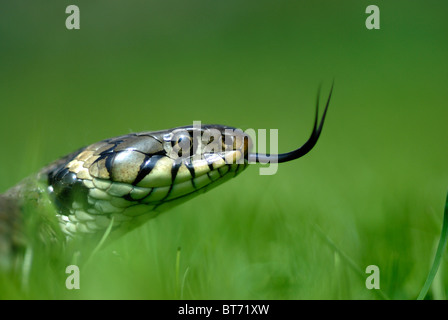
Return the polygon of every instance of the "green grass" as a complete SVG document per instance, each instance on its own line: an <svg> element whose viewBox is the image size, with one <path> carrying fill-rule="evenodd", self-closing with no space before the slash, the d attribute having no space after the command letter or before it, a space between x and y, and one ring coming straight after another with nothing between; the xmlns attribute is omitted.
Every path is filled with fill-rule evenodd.
<svg viewBox="0 0 448 320"><path fill-rule="evenodd" d="M247 176L242 175L226 185L164 214L112 244L101 249L90 259L88 265L81 267L81 289L69 291L65 287L65 264L60 261L50 262L42 258L34 260L27 290L23 291L15 287L15 280L2 279L1 298L86 299L94 298L109 299L345 299L415 299L422 287L432 260L432 248L436 244L439 215L435 214L433 221L425 219L412 209L397 210L393 205L379 213L381 222L377 223L360 224L355 217L348 215L335 217L339 212L325 209L309 200L296 201L280 194L294 193L280 182L258 182L275 194L271 197L256 195ZM371 264L379 265L381 273L381 292L366 289L364 269ZM428 298L446 298L447 282L443 276L447 263L442 261L439 296L430 291ZM254 179L260 179L253 168L247 174ZM414 200L405 198L401 201L411 204ZM219 194L224 192L227 196L225 201Z"/></svg>
<svg viewBox="0 0 448 320"><path fill-rule="evenodd" d="M421 300L425 298L437 274L440 264L441 260L444 255L447 242L448 230L448 195L447 197L445 206L444 215L442 229L439 242L432 266L424 285L418 296L418 299Z"/></svg>
<svg viewBox="0 0 448 320"><path fill-rule="evenodd" d="M13 3L1 4L9 14L0 20L0 100L2 116L0 120L0 192L4 191L49 162L92 142L134 131L155 130L190 124L195 120L247 128L279 129L279 152L289 151L305 142L312 128L315 96L321 82L324 101L333 77L335 86L326 124L316 149L302 159L281 165L275 176L260 176L255 165L229 182L148 222L110 245L100 248L81 272L80 290L65 289L65 262L34 253L27 283L0 273L0 298L83 299L87 298L166 299L415 299L422 289L435 255L440 234L448 182L447 79L446 7L438 2L378 1L382 18L382 30L368 31L364 26L366 1L347 1L335 3L316 1L312 6L300 1L214 2L199 0L187 6L180 1L139 3L132 6L119 2L108 2L108 7L79 0L82 18L81 29L77 33L64 30L64 5L59 2L43 11L39 2L25 7ZM446 299L448 292L448 266L445 253L426 299ZM379 266L381 293L365 289L366 266Z"/></svg>

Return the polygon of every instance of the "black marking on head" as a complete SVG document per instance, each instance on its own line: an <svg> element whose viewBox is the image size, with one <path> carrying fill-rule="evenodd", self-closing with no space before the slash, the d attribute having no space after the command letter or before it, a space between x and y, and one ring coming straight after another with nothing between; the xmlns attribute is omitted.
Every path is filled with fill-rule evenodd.
<svg viewBox="0 0 448 320"><path fill-rule="evenodd" d="M115 157L117 153L115 149L118 145L124 141L124 140L121 139L113 141L114 140L112 139L108 139L108 140L104 140L108 143L113 144L110 148L103 151L99 154L97 159L93 163L97 163L102 160L105 160L105 167L108 172L109 176L112 177L112 169ZM113 140L111 141L107 141L109 140Z"/></svg>
<svg viewBox="0 0 448 320"><path fill-rule="evenodd" d="M164 157L165 156L159 155L155 155L151 156L145 156L145 158L143 162L140 167L140 169L137 175L137 176L132 184L135 186L136 185L140 182L152 171L156 164L160 159Z"/></svg>
<svg viewBox="0 0 448 320"><path fill-rule="evenodd" d="M148 157L148 158L152 156L166 156L166 152L165 150L161 150L157 152L153 153L147 153L140 150L132 149L127 149L133 151L133 152L137 152L144 155Z"/></svg>
<svg viewBox="0 0 448 320"><path fill-rule="evenodd" d="M179 162L175 161L171 169L171 173L172 183L171 185L173 185L176 178L177 174L179 170L182 165L182 162Z"/></svg>
<svg viewBox="0 0 448 320"><path fill-rule="evenodd" d="M194 181L195 176L196 176L194 167L192 163L190 162L192 161L188 161L184 163L186 164L185 165L189 171L192 177L191 180L192 185L195 190L197 189L197 188Z"/></svg>
<svg viewBox="0 0 448 320"><path fill-rule="evenodd" d="M191 161L187 161L186 160L185 165L189 171L193 179L195 178L195 170L193 165Z"/></svg>
<svg viewBox="0 0 448 320"><path fill-rule="evenodd" d="M105 166L107 170L108 171L111 178L113 179L112 174L112 170L115 158L117 154L118 153L113 153L111 154L110 154L106 157Z"/></svg>
<svg viewBox="0 0 448 320"><path fill-rule="evenodd" d="M182 164L182 162L175 162L172 167L171 170L171 177L172 181L168 191L166 195L159 201L163 201L167 198L168 198L172 191L177 174Z"/></svg>
<svg viewBox="0 0 448 320"><path fill-rule="evenodd" d="M108 143L113 145L108 149L105 150L100 153L100 157L104 156L108 154L114 153L115 152L115 148L125 140L121 139L113 140L115 139L110 139L108 140L104 140Z"/></svg>

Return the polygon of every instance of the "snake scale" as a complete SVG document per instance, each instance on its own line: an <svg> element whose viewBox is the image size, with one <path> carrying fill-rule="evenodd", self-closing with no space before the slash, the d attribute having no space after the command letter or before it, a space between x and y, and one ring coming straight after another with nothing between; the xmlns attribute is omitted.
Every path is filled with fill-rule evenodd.
<svg viewBox="0 0 448 320"><path fill-rule="evenodd" d="M251 163L282 162L294 160L308 153L315 145L321 132L331 97L332 87L322 117L318 122L319 97L317 101L316 116L311 136L303 146L291 152L277 155L251 153L252 142L249 136L233 127L218 125L187 126L158 131L134 133L104 140L78 150L46 166L35 175L26 179L0 196L0 267L9 268L14 256L36 242L42 242L46 246L100 237L109 229L109 238L114 239L172 207L188 200L238 175Z"/></svg>

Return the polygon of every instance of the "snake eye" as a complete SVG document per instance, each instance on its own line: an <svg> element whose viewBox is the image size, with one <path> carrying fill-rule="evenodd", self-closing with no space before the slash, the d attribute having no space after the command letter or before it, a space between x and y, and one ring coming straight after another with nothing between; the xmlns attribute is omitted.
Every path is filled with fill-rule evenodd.
<svg viewBox="0 0 448 320"><path fill-rule="evenodd" d="M184 134L180 134L182 135L175 136L171 142L172 146L174 152L178 154L178 156L185 156L192 155L193 145L190 135Z"/></svg>

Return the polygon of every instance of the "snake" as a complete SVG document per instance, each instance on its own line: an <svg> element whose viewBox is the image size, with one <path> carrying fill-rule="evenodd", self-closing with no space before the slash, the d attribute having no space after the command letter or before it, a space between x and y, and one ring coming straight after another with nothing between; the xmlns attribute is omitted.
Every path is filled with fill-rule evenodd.
<svg viewBox="0 0 448 320"><path fill-rule="evenodd" d="M319 122L319 92L317 98L314 126L310 137L302 146L290 152L279 154L264 154L251 152L253 142L249 135L236 128L223 125L191 125L164 130L133 133L103 140L80 149L51 163L0 195L0 266L4 269L11 268L15 257L22 255L25 249L40 243L46 247L57 246L64 248L70 243L90 241L95 242L107 232L108 239L115 239L162 213L237 176L251 164L260 163L282 163L297 159L308 153L316 144L321 133L333 90L332 85L322 117Z"/></svg>

